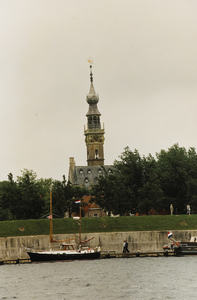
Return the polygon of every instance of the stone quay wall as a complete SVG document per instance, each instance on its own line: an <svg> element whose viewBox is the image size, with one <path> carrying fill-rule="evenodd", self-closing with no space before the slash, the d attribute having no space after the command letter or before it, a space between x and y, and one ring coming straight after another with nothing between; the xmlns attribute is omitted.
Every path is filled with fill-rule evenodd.
<svg viewBox="0 0 197 300"><path fill-rule="evenodd" d="M136 252L140 249L140 252L157 252L163 250L163 245L168 243L167 236L167 231L131 231L127 232L116 232L94 233L82 234L82 241L93 237L95 238L84 245L92 247L100 246L102 251L116 251L117 253L121 253L123 249L123 242L127 239L129 245L128 247L131 252ZM30 257L27 254L27 247L36 250L34 251L42 250L42 251L50 249L49 236L47 235L40 235L36 236L8 237L0 238L0 260L11 259L25 259ZM185 230L183 231L173 231L173 236L176 240L181 241L189 241L192 236L197 236L197 230ZM66 234L64 235L54 235L54 239L59 240L71 240L68 243L76 242L69 239L74 239L78 242L78 234ZM60 246L59 243L54 243L54 249L59 249Z"/></svg>

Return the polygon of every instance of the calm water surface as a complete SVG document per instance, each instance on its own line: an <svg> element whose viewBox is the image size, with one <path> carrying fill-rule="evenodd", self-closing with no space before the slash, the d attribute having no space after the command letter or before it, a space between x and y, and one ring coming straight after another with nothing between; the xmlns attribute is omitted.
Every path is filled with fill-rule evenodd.
<svg viewBox="0 0 197 300"><path fill-rule="evenodd" d="M189 256L185 257L132 258L128 259L104 259L92 261L78 261L64 262L9 265L0 266L0 299L16 299L25 300L34 299L38 300L45 299L49 300L78 299L132 299L136 300L141 299L185 299L197 299L197 271L196 267L197 263L197 256Z"/></svg>

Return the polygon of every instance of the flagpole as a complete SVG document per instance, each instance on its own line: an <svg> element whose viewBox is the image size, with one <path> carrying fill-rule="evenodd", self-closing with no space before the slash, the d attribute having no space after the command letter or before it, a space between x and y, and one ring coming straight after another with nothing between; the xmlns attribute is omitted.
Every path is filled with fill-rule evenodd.
<svg viewBox="0 0 197 300"><path fill-rule="evenodd" d="M53 231L52 216L52 186L51 184L50 191L50 247L52 250L52 245L53 239L52 234L53 236Z"/></svg>

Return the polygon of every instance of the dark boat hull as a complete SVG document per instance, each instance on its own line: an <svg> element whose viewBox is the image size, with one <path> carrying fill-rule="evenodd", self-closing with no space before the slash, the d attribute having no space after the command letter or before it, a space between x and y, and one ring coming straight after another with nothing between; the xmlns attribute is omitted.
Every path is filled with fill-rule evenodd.
<svg viewBox="0 0 197 300"><path fill-rule="evenodd" d="M33 252L27 252L30 257L32 262L50 261L54 261L73 260L84 260L99 259L100 257L100 252L88 253L69 254L64 254L66 253L61 254L57 254L45 253L44 254Z"/></svg>
<svg viewBox="0 0 197 300"><path fill-rule="evenodd" d="M176 255L197 255L197 243L195 242L180 242L178 248L177 245L174 249L175 256Z"/></svg>

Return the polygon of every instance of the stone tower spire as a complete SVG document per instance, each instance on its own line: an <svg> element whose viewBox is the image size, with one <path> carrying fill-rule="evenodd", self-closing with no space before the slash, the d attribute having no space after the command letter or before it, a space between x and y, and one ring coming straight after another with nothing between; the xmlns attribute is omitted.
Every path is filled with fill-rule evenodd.
<svg viewBox="0 0 197 300"><path fill-rule="evenodd" d="M89 109L86 115L87 119L87 130L84 129L85 140L87 148L87 165L90 166L100 166L104 165L104 153L103 149L104 141L104 129L105 128L101 129L100 118L101 115L97 107L97 103L99 102L99 98L98 94L96 94L93 83L92 62L93 61L89 61L90 63L90 90L88 95L86 96L86 100L89 105Z"/></svg>

